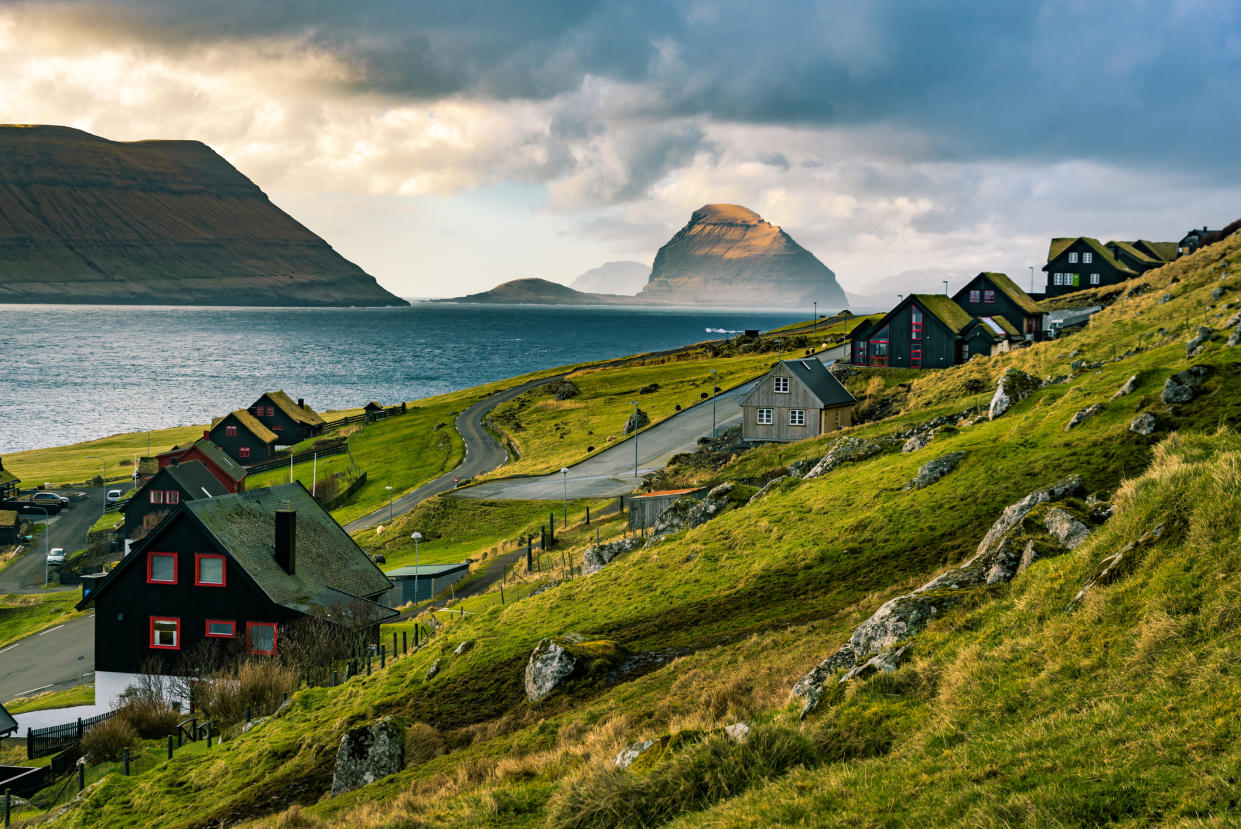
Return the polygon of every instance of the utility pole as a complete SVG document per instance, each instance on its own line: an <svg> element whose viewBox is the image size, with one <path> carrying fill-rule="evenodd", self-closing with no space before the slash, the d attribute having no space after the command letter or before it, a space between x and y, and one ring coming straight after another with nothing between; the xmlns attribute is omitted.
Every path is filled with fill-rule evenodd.
<svg viewBox="0 0 1241 829"><path fill-rule="evenodd" d="M1034 266L1028 266L1030 273L1030 289L1032 293L1034 290Z"/></svg>
<svg viewBox="0 0 1241 829"><path fill-rule="evenodd" d="M818 318L817 309L817 301L813 303L814 307L813 326L813 332L815 337L817 338L817 322Z"/></svg>
<svg viewBox="0 0 1241 829"><path fill-rule="evenodd" d="M716 397L718 386L716 369L712 369L712 412L712 437L714 440L717 436L716 415Z"/></svg>
<svg viewBox="0 0 1241 829"><path fill-rule="evenodd" d="M638 479L638 443L639 421L638 414L639 410L637 401L630 401L634 408L634 429L633 433L634 451L634 478Z"/></svg>
<svg viewBox="0 0 1241 829"><path fill-rule="evenodd" d="M947 280L943 280L944 290L944 294L948 296L948 282Z"/></svg>

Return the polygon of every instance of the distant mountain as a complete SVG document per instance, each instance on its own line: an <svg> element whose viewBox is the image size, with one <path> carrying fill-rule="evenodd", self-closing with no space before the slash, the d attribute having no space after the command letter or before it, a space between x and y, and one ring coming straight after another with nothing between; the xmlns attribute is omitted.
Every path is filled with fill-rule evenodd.
<svg viewBox="0 0 1241 829"><path fill-rule="evenodd" d="M711 204L694 211L688 224L657 252L648 282L637 298L651 303L759 307L808 307L816 300L822 310L843 308L848 302L832 271L780 229L743 206L728 204Z"/></svg>
<svg viewBox="0 0 1241 829"><path fill-rule="evenodd" d="M432 300L442 302L510 304L589 305L601 305L634 304L634 298L614 295L585 293L561 284L538 278L523 278L503 283L487 291L450 299Z"/></svg>
<svg viewBox="0 0 1241 829"><path fill-rule="evenodd" d="M575 290L591 293L614 294L632 296L638 293L646 284L651 271L650 266L634 261L613 261L588 271L577 277L570 285Z"/></svg>
<svg viewBox="0 0 1241 829"><path fill-rule="evenodd" d="M0 302L54 302L58 303L293 306L371 306L407 304L272 203L258 187L207 146L195 141L113 142L75 129L51 126L0 126Z"/></svg>

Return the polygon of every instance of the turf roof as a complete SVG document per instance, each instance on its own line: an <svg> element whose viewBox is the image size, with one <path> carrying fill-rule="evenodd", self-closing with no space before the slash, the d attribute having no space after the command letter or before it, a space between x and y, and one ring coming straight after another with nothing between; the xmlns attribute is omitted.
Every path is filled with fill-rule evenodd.
<svg viewBox="0 0 1241 829"><path fill-rule="evenodd" d="M1043 269L1047 270L1055 260L1067 250L1070 246L1079 241L1083 242L1104 262L1119 271L1126 274L1136 276L1137 272L1118 261L1108 248L1093 237L1059 237L1052 239L1049 251L1048 262Z"/></svg>
<svg viewBox="0 0 1241 829"><path fill-rule="evenodd" d="M974 318L959 305L948 296L941 294L911 294L908 299L914 300L929 313L936 317L955 334L960 334L970 325Z"/></svg>
<svg viewBox="0 0 1241 829"><path fill-rule="evenodd" d="M307 406L299 406L282 390L265 393L264 397L268 399L292 419L297 422L313 426L324 425L325 421L312 409Z"/></svg>
<svg viewBox="0 0 1241 829"><path fill-rule="evenodd" d="M995 272L982 272L978 276L987 277L996 287L1000 291L1027 313L1033 315L1041 315L1042 311L1034 300L1009 277L1005 273Z"/></svg>
<svg viewBox="0 0 1241 829"><path fill-rule="evenodd" d="M13 473L7 470L0 469L0 484L6 484L19 481L19 479Z"/></svg>
<svg viewBox="0 0 1241 829"><path fill-rule="evenodd" d="M275 443L278 439L276 435L259 421L248 411L244 409L239 409L229 414L256 437L264 443L269 444ZM213 429L229 417L227 416L218 421L213 425Z"/></svg>
<svg viewBox="0 0 1241 829"><path fill-rule="evenodd" d="M8 528L16 525L20 519L18 514L16 511L4 510L0 510L0 527Z"/></svg>
<svg viewBox="0 0 1241 829"><path fill-rule="evenodd" d="M1162 261L1137 248L1135 243L1119 241L1112 241L1108 243L1109 249L1114 247L1141 263L1154 266L1162 263Z"/></svg>
<svg viewBox="0 0 1241 829"><path fill-rule="evenodd" d="M1177 250L1178 246L1176 242L1154 242L1147 240L1139 240L1133 244L1139 249L1144 251L1153 257L1163 262L1169 262L1177 259Z"/></svg>

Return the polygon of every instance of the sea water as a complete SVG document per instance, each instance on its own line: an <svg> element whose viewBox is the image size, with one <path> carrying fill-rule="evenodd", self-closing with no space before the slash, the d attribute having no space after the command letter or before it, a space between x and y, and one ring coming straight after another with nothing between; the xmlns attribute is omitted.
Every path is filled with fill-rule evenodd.
<svg viewBox="0 0 1241 829"><path fill-rule="evenodd" d="M121 433L204 422L250 404L264 391L282 389L319 411L360 406L373 399L388 406L551 367L685 345L752 328L769 329L810 317L810 313L727 310L504 306L417 302L402 308L275 309L203 307L0 305L0 453L66 444Z"/></svg>

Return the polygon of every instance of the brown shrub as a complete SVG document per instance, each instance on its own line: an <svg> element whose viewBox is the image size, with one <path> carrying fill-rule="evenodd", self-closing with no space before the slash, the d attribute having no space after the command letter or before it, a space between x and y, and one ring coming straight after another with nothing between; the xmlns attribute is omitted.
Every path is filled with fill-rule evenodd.
<svg viewBox="0 0 1241 829"><path fill-rule="evenodd" d="M247 706L254 717L272 713L280 706L284 694L293 694L299 686L299 676L296 670L269 660L246 660L238 665L235 673L223 672L204 684L197 693L199 705L208 718L221 726L243 721Z"/></svg>
<svg viewBox="0 0 1241 829"><path fill-rule="evenodd" d="M407 729L405 737L405 759L407 765L424 762L445 753L445 747L444 742L437 730L431 726L424 723L415 723Z"/></svg>
<svg viewBox="0 0 1241 829"><path fill-rule="evenodd" d="M128 719L120 716L114 716L89 728L83 736L81 744L83 754L88 763L94 764L106 761L117 761L121 759L123 750L134 746L139 741L138 733Z"/></svg>
<svg viewBox="0 0 1241 829"><path fill-rule="evenodd" d="M121 695L121 704L112 720L125 720L142 739L155 739L173 733L181 719L181 713L169 698L169 680L145 669L138 683L127 688Z"/></svg>

